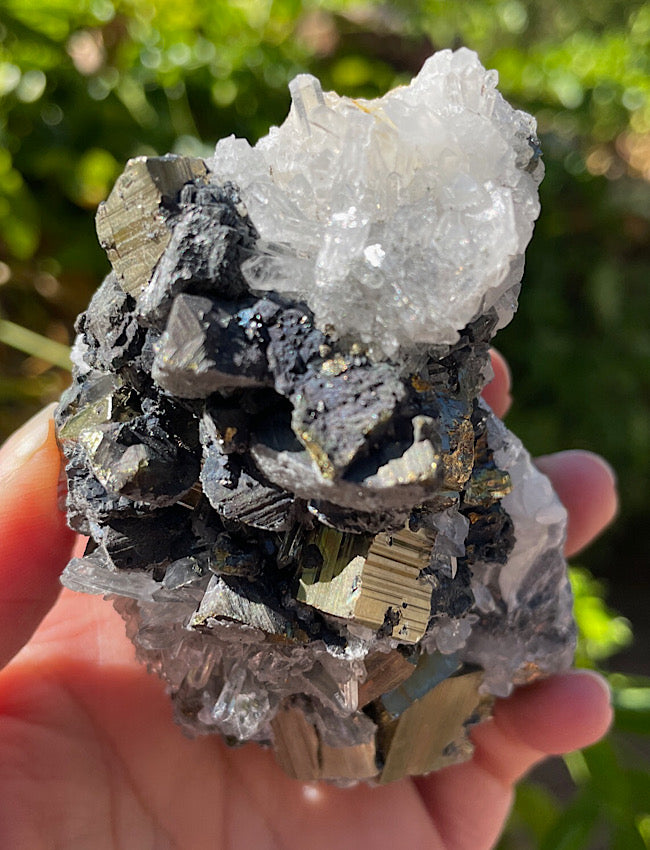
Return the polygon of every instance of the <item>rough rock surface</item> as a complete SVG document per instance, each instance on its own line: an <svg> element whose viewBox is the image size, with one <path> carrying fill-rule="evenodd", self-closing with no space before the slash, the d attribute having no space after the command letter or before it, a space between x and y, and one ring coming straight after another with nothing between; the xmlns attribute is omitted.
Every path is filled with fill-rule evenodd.
<svg viewBox="0 0 650 850"><path fill-rule="evenodd" d="M489 372L489 340L514 313L526 247L538 209L537 187L542 175L533 119L509 107L473 53L436 53L412 83L370 103L323 93L316 79L301 75L291 85L293 104L287 121L252 148L243 139L224 139L209 162L172 156L132 160L98 214L98 231L113 268L77 325L74 381L57 410L58 437L67 460L69 522L91 538L85 555L69 564L62 579L69 588L112 596L142 661L167 681L180 725L191 735L218 731L231 743L253 740L274 747L281 766L298 779L387 782L459 761L472 753L466 730L488 713L492 697L572 663L574 628L564 560L565 511L521 445L478 399Z"/></svg>

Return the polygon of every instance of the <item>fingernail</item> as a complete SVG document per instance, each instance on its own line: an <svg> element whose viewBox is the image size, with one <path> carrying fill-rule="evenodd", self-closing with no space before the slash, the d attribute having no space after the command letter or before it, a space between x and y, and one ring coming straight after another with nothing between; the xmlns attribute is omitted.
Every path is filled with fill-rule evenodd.
<svg viewBox="0 0 650 850"><path fill-rule="evenodd" d="M599 467L606 475L610 480L612 487L616 489L617 483L617 473L607 460L597 453L588 450L574 449L571 449L540 456L536 459L536 463L548 461L558 464L562 463L564 459L568 459L572 463L577 459L581 458L586 459L594 466Z"/></svg>
<svg viewBox="0 0 650 850"><path fill-rule="evenodd" d="M589 678L597 684L606 696L608 703L611 703L612 695L610 686L606 679L599 673L593 670L585 668L578 668L573 671L573 675L578 675Z"/></svg>
<svg viewBox="0 0 650 850"><path fill-rule="evenodd" d="M25 423L20 429L10 436L0 448L0 477L4 478L23 466L35 453L45 445L49 437L52 418L56 404L52 403L38 413Z"/></svg>
<svg viewBox="0 0 650 850"><path fill-rule="evenodd" d="M610 478L614 489L617 485L617 475L614 469L605 458L600 455L593 452L585 452L584 453L590 456L596 465L600 465Z"/></svg>

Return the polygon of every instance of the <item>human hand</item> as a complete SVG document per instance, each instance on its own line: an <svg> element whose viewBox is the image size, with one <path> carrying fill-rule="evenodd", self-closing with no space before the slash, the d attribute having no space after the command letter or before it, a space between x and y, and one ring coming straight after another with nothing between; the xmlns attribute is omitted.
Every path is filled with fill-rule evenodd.
<svg viewBox="0 0 650 850"><path fill-rule="evenodd" d="M475 755L471 761L416 780L406 780L378 788L360 786L346 790L291 780L276 767L272 754L252 744L231 751L217 736L188 741L173 724L171 708L162 683L136 663L121 619L104 600L60 589L58 578L75 542L56 506L59 459L49 412L43 411L0 449L0 664L7 664L0 676L0 850L44 850L55 846L71 850L183 850L200 846L214 850L360 848L378 850L403 846L413 850L487 850L498 837L509 809L514 781L549 754L565 752L595 742L607 729L611 715L606 685L590 672L570 672L519 690L510 699L497 701L493 719L474 728ZM568 555L587 543L612 519L616 506L613 479L604 462L586 452L566 452L539 460L539 466L551 477L570 514ZM508 370L497 355L494 380L484 393L497 414L504 415L509 400Z"/></svg>

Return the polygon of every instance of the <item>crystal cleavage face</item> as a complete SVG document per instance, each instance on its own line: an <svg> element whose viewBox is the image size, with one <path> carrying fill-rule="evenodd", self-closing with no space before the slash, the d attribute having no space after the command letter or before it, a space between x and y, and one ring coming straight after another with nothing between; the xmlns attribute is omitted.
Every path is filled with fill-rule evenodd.
<svg viewBox="0 0 650 850"><path fill-rule="evenodd" d="M211 161L171 156L131 160L97 215L97 232L113 268L77 324L74 379L57 412L58 436L67 461L69 522L90 540L85 556L68 564L62 582L75 590L109 595L125 620L139 658L168 682L178 722L190 734L219 732L232 744L251 740L273 746L281 766L296 779L388 782L406 775L425 773L470 756L467 729L489 713L492 697L571 664L575 637L563 552L566 513L520 443L478 398L489 373L488 341L515 311L525 249L538 209L537 188L542 172L532 118L509 107L473 53L436 53L412 83L370 103L323 93L315 79L303 75L291 83L293 104L286 122L252 148L242 139L221 140Z"/></svg>

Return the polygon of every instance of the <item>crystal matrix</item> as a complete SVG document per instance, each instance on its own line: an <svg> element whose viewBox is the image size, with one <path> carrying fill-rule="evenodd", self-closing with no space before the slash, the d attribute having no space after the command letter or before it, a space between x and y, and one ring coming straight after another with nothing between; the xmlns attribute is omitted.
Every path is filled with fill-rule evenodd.
<svg viewBox="0 0 650 850"><path fill-rule="evenodd" d="M142 661L168 682L178 722L190 734L220 732L231 744L251 740L274 747L279 763L295 778L385 782L442 767L470 756L467 729L487 714L493 697L571 663L575 630L562 552L566 513L520 443L478 398L489 373L488 341L514 314L525 250L538 209L537 187L542 175L533 119L508 107L473 53L436 53L412 83L370 103L323 93L316 79L302 75L291 83L293 104L286 122L253 147L234 137L220 141L212 160L171 157L132 159L97 216L97 231L113 268L78 323L74 382L57 411L58 435L67 460L69 522L91 539L84 557L69 563L62 581L73 589L112 596Z"/></svg>

